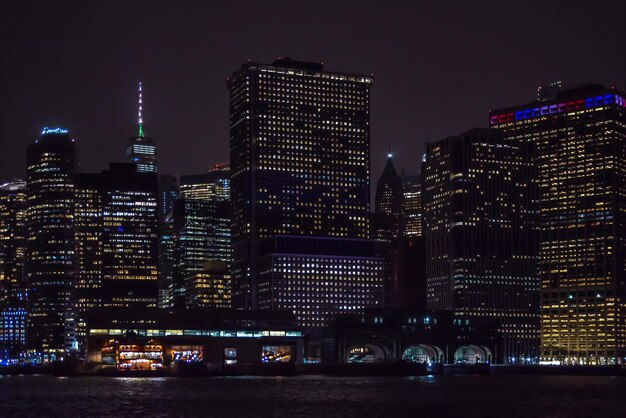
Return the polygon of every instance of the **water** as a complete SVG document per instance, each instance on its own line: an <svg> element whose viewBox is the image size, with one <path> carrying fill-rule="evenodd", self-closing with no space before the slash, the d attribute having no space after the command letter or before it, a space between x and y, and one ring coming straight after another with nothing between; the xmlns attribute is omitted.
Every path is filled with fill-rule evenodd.
<svg viewBox="0 0 626 418"><path fill-rule="evenodd" d="M605 377L527 376L386 377L325 377L319 376L275 377L179 378L116 378L94 377L60 378L49 376L0 376L0 417L114 417L118 418L185 417L306 417L414 417L549 418L626 417L626 378Z"/></svg>

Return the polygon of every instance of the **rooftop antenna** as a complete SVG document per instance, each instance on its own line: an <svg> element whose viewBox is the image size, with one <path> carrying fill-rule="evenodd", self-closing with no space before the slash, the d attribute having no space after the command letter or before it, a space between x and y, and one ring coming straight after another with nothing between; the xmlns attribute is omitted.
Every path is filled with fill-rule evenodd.
<svg viewBox="0 0 626 418"><path fill-rule="evenodd" d="M142 84L140 80L139 84L138 93L138 137L142 138L144 137L143 128L142 107Z"/></svg>

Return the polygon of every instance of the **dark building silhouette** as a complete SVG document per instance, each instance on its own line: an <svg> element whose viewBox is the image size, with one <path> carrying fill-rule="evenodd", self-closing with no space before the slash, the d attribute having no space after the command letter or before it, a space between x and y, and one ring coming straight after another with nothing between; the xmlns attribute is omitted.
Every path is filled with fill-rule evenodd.
<svg viewBox="0 0 626 418"><path fill-rule="evenodd" d="M227 80L230 97L230 132L234 262L232 266L234 306L240 308L276 308L280 306L295 312L300 324L319 326L326 324L315 318L328 317L339 311L361 309L366 301L355 296L375 289L382 284L376 276L377 263L365 264L375 270L365 275L345 275L334 269L328 269L328 276L318 277L322 261L313 253L307 252L307 272L300 278L297 267L280 266L284 271L281 280L292 283L278 293L275 275L267 273L268 263L280 263L276 253L261 251L261 242L276 236L288 236L292 245L306 247L311 241L308 237L358 239L369 239L369 90L374 80L370 77L325 71L322 64L295 61L288 59L278 59L272 64L246 63ZM325 288L338 286L342 280L345 284L335 298L330 298ZM383 301L372 297L366 304L380 305ZM299 263L303 261L288 257L283 263ZM369 255L361 259L355 254L354 262L361 264ZM302 237L302 244L293 244L297 237ZM338 299L347 301L339 306Z"/></svg>
<svg viewBox="0 0 626 418"><path fill-rule="evenodd" d="M539 91L538 100L523 105L492 111L490 115L490 126L504 132L507 138L514 143L533 143L537 149L538 178L541 226L539 275L541 280L541 310L542 358L546 361L557 361L569 364L610 364L624 361L626 352L626 93L596 84L563 90L558 82Z"/></svg>
<svg viewBox="0 0 626 418"><path fill-rule="evenodd" d="M387 153L387 163L380 178L378 179L375 197L375 210L370 219L371 235L377 242L377 254L384 259L384 298L386 307L399 307L400 304L398 300L400 294L399 271L399 247L402 245L404 198L401 180L394 167L391 153Z"/></svg>
<svg viewBox="0 0 626 418"><path fill-rule="evenodd" d="M428 145L423 174L424 186L427 298L427 307L434 310L452 311L459 322L478 323L493 322L502 337L500 352L507 363L538 361L539 333L539 280L537 276L537 202L532 145L505 141L497 132L483 129L476 129Z"/></svg>
<svg viewBox="0 0 626 418"><path fill-rule="evenodd" d="M26 182L19 180L15 180L0 185L0 361L4 360L9 361L18 359L20 352L26 348L26 293L24 268L26 251Z"/></svg>
<svg viewBox="0 0 626 418"><path fill-rule="evenodd" d="M392 153L387 153L387 163L377 183L375 199L375 213L388 219L388 223L391 229L387 232L387 239L395 238L403 234L403 217L405 204L402 181L400 177L397 173L393 164Z"/></svg>
<svg viewBox="0 0 626 418"><path fill-rule="evenodd" d="M75 145L66 130L44 128L40 137L28 146L27 155L27 183L28 193L26 222L27 230L26 265L29 316L27 331L29 348L45 361L52 360L61 356L68 350L76 348L74 333L73 291L75 284L74 235L73 220L74 216L75 156Z"/></svg>

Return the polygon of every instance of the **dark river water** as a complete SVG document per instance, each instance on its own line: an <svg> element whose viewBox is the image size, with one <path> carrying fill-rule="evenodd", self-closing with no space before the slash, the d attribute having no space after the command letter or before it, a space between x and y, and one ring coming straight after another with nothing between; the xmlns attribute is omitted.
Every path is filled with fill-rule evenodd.
<svg viewBox="0 0 626 418"><path fill-rule="evenodd" d="M126 418L222 416L227 417L391 417L492 417L503 418L526 417L572 418L581 417L626 418L626 378L604 377L520 376L392 377L325 377L319 376L275 377L181 378L117 378L95 377L57 378L50 376L0 376L0 417L107 417Z"/></svg>

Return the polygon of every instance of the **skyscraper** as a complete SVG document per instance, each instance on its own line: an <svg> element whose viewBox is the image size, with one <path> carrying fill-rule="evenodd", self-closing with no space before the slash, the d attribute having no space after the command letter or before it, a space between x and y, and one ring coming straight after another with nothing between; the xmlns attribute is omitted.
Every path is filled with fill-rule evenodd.
<svg viewBox="0 0 626 418"><path fill-rule="evenodd" d="M54 129L44 128L40 137L28 146L27 157L27 184L28 190L26 224L27 230L26 265L28 296L28 335L29 347L43 360L53 360L66 351L76 347L74 336L74 314L72 310L75 280L74 239L74 225L75 145L65 129Z"/></svg>
<svg viewBox="0 0 626 418"><path fill-rule="evenodd" d="M180 184L180 196L186 199L210 201L230 201L230 168L228 164L216 164L210 168L208 173L204 174L182 176Z"/></svg>
<svg viewBox="0 0 626 418"><path fill-rule="evenodd" d="M230 132L234 262L232 269L234 306L241 308L292 309L301 324L325 325L325 321L310 321L316 315L331 318L334 313L382 304L382 278L379 264L373 260L367 267L373 269L371 274L345 275L341 268L322 270L320 263L348 262L348 255L337 253L340 239L369 239L369 90L374 80L370 77L325 71L322 64L294 61L286 58L277 60L271 65L248 63L230 77L227 83L230 95ZM281 265L287 275L299 270L296 264L306 263L312 275L306 277L278 278L267 271L280 262L277 252L281 242L289 247L289 261L294 266ZM376 256L366 251L362 261L357 254L350 255L356 264ZM331 297L325 293L330 287L338 289ZM372 298L356 297L365 292ZM329 260L338 255L342 260ZM281 294L276 290L284 284ZM316 241L306 237L320 237ZM316 245L317 252L310 249Z"/></svg>
<svg viewBox="0 0 626 418"><path fill-rule="evenodd" d="M405 202L404 197L402 180L398 175L393 164L393 156L390 151L387 155L387 162L382 174L377 183L375 199L375 213L387 219L390 228L388 232L388 239L399 237L403 234L403 218Z"/></svg>
<svg viewBox="0 0 626 418"><path fill-rule="evenodd" d="M610 364L625 361L626 352L626 97L624 93L597 84L563 90L559 83L540 89L537 101L490 112L490 126L504 132L511 142L536 145L540 209L540 255L542 360L573 364Z"/></svg>
<svg viewBox="0 0 626 418"><path fill-rule="evenodd" d="M173 226L175 239L174 256L175 263L174 272L174 305L181 306L191 303L190 307L209 306L209 300L212 304L227 293L228 300L224 300L215 306L230 305L230 274L228 269L232 260L231 233L230 180L230 172L227 166L219 165L214 167L206 174L181 177L181 198L174 203ZM226 286L217 286L209 285L206 279L218 276L224 276L223 280L228 282ZM204 271L206 273L202 280L197 280L196 275ZM218 290L219 294L209 295L209 293ZM218 268L215 262L223 262ZM211 262L208 269L207 262Z"/></svg>
<svg viewBox="0 0 626 418"><path fill-rule="evenodd" d="M422 188L421 175L405 175L401 176L404 198L404 235L407 237L421 237L423 234L423 217L422 194Z"/></svg>
<svg viewBox="0 0 626 418"><path fill-rule="evenodd" d="M77 319L76 332L79 348L84 352L87 336L87 318L93 309L101 307L102 303L102 296L103 230L103 179L101 174L79 173L76 177L74 221L76 250L76 285L75 296Z"/></svg>
<svg viewBox="0 0 626 418"><path fill-rule="evenodd" d="M17 359L20 353L26 346L26 301L24 269L26 246L26 182L17 180L0 185L0 361L5 353L7 359Z"/></svg>
<svg viewBox="0 0 626 418"><path fill-rule="evenodd" d="M400 291L398 258L403 230L404 197L401 180L394 167L391 151L387 155L387 163L380 178L378 179L375 197L375 211L372 215L370 223L372 238L377 241L377 254L384 259L384 269L385 307L399 307L397 301Z"/></svg>
<svg viewBox="0 0 626 418"><path fill-rule="evenodd" d="M102 205L103 211L102 254L102 307L157 307L158 295L158 248L157 177L156 173L137 172L133 164L111 163L109 170L102 173L103 179Z"/></svg>
<svg viewBox="0 0 626 418"><path fill-rule="evenodd" d="M174 255L175 240L174 236L173 213L174 203L179 197L180 193L178 183L178 179L176 176L160 174L158 184L159 189L158 198L159 226L158 248L159 256L158 271L159 293L159 299L158 306L161 308L167 308L173 306L173 293Z"/></svg>
<svg viewBox="0 0 626 418"><path fill-rule="evenodd" d="M80 349L84 352L86 340L87 320L94 309L105 307L156 307L158 299L158 248L157 174L137 172L134 164L112 163L108 170L98 173L79 173L76 177L74 221L76 258L75 306L77 315L76 334Z"/></svg>
<svg viewBox="0 0 626 418"><path fill-rule="evenodd" d="M505 141L493 130L475 129L428 145L423 173L426 255L427 307L434 310L452 311L457 321L497 328L501 337L499 357L510 363L521 361L536 362L538 358L539 334L539 280L537 276L537 202L532 145Z"/></svg>
<svg viewBox="0 0 626 418"><path fill-rule="evenodd" d="M138 135L129 139L126 151L126 155L131 163L135 164L138 172L157 173L156 147L151 138L145 136L143 128L143 109L142 84L140 81L139 83L138 116Z"/></svg>

